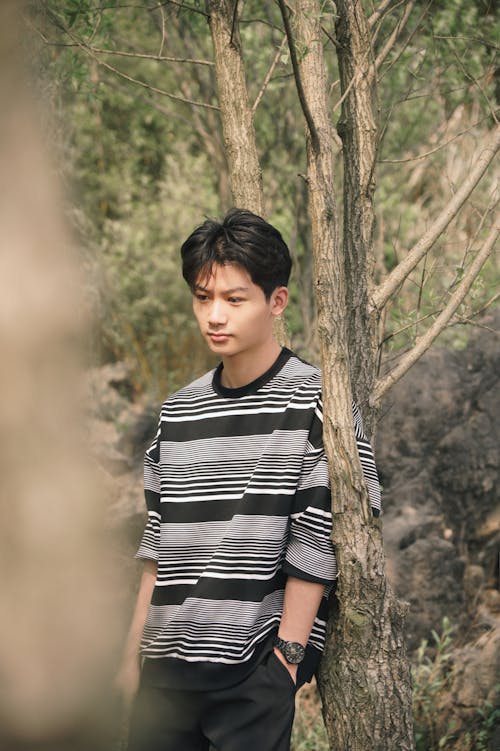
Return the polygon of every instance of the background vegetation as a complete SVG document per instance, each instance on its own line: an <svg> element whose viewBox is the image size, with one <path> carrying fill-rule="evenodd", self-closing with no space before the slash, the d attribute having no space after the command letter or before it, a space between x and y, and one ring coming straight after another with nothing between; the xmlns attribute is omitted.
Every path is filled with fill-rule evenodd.
<svg viewBox="0 0 500 751"><path fill-rule="evenodd" d="M76 231L88 273L88 301L95 318L94 334L88 348L91 362L103 362L126 358L133 363L135 389L151 391L159 400L212 363L190 319L190 299L179 273L178 248L190 230L206 216L220 215L231 203L217 109L210 37L202 3L121 3L117 0L42 0L34 2L30 21L36 40L34 62L48 139L57 152L59 170L67 188L67 215ZM383 62L378 93L378 112L383 134L378 152L376 249L379 277L392 268L425 229L431 217L469 171L471 157L493 123L500 89L498 61L498 25L492 0L437 0L416 3L400 41ZM316 359L310 244L306 204L303 126L277 6L250 0L242 5L242 30L251 102L259 99L256 127L263 171L267 214L288 240L295 260L289 321L294 347L307 358ZM442 307L483 238L498 198L487 179L422 264L411 274L390 310L381 360L401 354ZM493 300L499 264L490 259L460 315L464 322ZM374 54L381 52L394 26L401 3L394 3L394 13L384 14L376 39ZM452 345L461 347L466 339L462 326L445 334ZM324 2L324 27L332 30L335 4ZM329 56L333 81L338 79L334 54ZM171 61L194 58L203 64ZM273 64L271 75L264 92L263 83Z"/></svg>
<svg viewBox="0 0 500 751"><path fill-rule="evenodd" d="M42 0L32 3L28 20L33 35L26 39L47 139L57 156L57 168L67 190L66 213L77 239L87 275L87 306L95 320L88 348L89 365L128 359L136 392L157 401L213 364L192 322L189 294L180 275L178 248L190 230L206 216L221 215L231 203L215 89L210 38L202 2L121 3L117 0ZM433 216L468 173L474 153L495 122L500 89L498 58L498 27L493 0L421 0L412 4L410 20L381 67L377 106L382 135L378 151L376 251L378 279L393 268L425 230ZM256 127L262 165L267 215L289 242L295 261L288 318L295 350L307 358L317 360L309 230L306 203L303 125L277 5L249 0L241 5L241 24L250 97L258 111ZM492 181L487 179L474 191L473 198L402 287L387 315L380 367L405 351L444 305L487 233L499 200ZM432 712L447 689L447 651L452 635L447 623L433 645L422 644L414 672L416 736L419 751L446 748L447 736L435 737ZM494 256L486 265L454 324L475 323L478 313L496 302L499 264ZM299 702L294 743L295 751L327 748L315 694ZM394 1L383 16L376 33L374 56L384 51L402 7ZM487 706L470 739L480 749L495 715ZM334 3L324 2L325 45L333 45ZM456 324L443 335L451 347L464 346L466 328ZM332 80L338 81L335 54L329 56ZM337 194L342 201L340 173Z"/></svg>

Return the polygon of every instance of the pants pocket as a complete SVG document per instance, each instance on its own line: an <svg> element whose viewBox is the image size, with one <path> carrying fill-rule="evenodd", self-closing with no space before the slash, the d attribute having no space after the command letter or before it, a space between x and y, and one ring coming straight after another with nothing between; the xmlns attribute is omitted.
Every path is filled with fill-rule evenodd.
<svg viewBox="0 0 500 751"><path fill-rule="evenodd" d="M290 687L295 695L297 687L295 682L290 673L286 667L277 656L273 650L270 654L270 656L267 664L273 674L277 676L283 682L287 682L289 689Z"/></svg>

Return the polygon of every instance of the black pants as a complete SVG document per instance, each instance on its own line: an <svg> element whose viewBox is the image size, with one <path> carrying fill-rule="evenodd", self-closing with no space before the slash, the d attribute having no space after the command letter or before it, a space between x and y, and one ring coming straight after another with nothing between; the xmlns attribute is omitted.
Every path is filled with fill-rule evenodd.
<svg viewBox="0 0 500 751"><path fill-rule="evenodd" d="M215 691L201 692L159 688L147 685L141 685L134 704L131 719L128 751L208 751L211 747L219 751L289 751L295 700L295 685L286 668L272 651L256 668L251 675L238 685Z"/></svg>

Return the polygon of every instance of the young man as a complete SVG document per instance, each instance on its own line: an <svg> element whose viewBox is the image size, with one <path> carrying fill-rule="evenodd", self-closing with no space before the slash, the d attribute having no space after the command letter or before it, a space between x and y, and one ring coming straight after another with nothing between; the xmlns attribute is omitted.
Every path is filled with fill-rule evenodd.
<svg viewBox="0 0 500 751"><path fill-rule="evenodd" d="M249 211L230 210L222 223L207 221L193 232L182 246L183 275L193 294L193 310L206 344L222 359L218 367L171 396L162 407L157 435L145 457L145 493L149 519L137 555L146 562L118 681L127 699L134 698L128 751L289 751L296 687L313 676L324 642L327 599L337 576L335 556L330 538L331 518L327 460L323 451L320 371L275 342L272 322L286 310L291 258L279 231ZM380 501L376 468L355 406L353 424L374 512L379 513ZM139 651L145 661L140 672Z"/></svg>

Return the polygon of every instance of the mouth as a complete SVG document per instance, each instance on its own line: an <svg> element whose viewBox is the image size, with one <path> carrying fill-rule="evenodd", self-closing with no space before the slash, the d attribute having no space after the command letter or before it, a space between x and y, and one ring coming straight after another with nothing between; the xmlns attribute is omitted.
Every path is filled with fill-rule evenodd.
<svg viewBox="0 0 500 751"><path fill-rule="evenodd" d="M208 335L213 342L220 343L227 341L230 337L230 335L229 334L221 333L216 333L208 332Z"/></svg>

